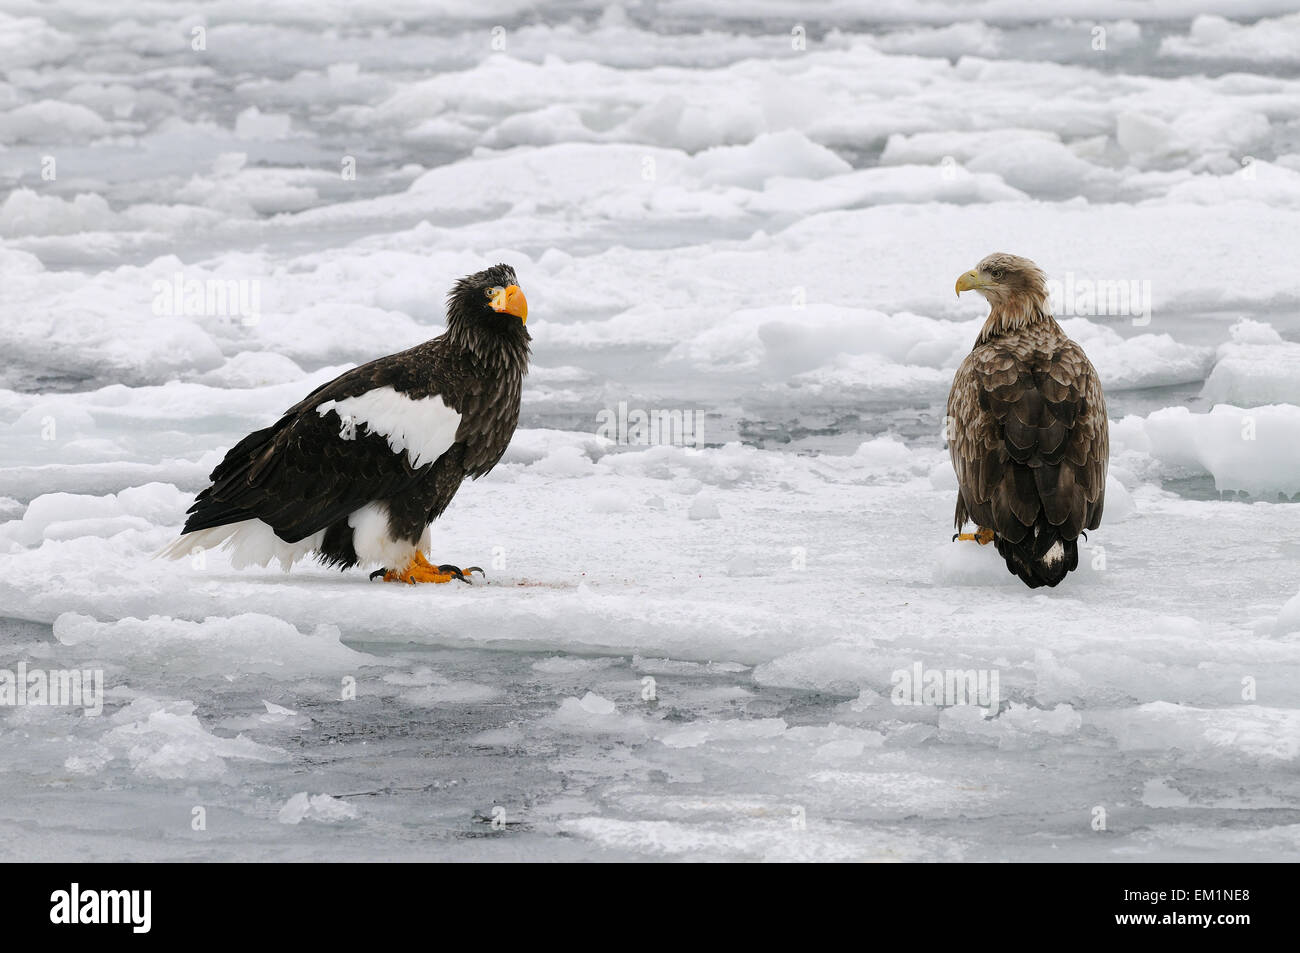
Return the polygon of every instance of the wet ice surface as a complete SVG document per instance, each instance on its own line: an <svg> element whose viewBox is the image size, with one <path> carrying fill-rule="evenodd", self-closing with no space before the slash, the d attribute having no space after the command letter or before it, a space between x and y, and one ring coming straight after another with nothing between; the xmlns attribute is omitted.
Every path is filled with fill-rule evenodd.
<svg viewBox="0 0 1300 953"><path fill-rule="evenodd" d="M538 15L474 4L276 11L229 0L199 19L144 1L133 16L70 4L58 22L36 3L0 14L0 183L0 348L0 667L103 670L104 714L30 705L0 709L0 823L6 859L457 859L1280 860L1300 848L1300 396L1300 306L1294 257L1300 226L1300 19L1279 3L1251 2L1229 23L1194 1L1064 5L1045 23L1032 4L884 4L870 23L847 4L750 3L743 18L689 0ZM405 589L311 567L232 572L223 553L173 564L153 561L223 450L344 368L438 334L444 293L455 278L499 259L515 264L528 295L535 348L519 433L498 470L464 490L434 531L436 559L487 567L488 585ZM948 543L955 484L940 438L944 396L986 308L951 296L954 277L995 247L1034 257L1054 277L1150 281L1151 315L1059 315L1102 374L1113 425L1106 517L1065 585L1027 592L986 548ZM702 413L705 446L621 446L595 433L598 412L619 405ZM997 672L997 717L972 706L892 704L897 671ZM259 317L155 308L158 289L175 279L256 283ZM795 15L806 20L808 50L790 48ZM1094 17L1106 17L1107 51L1092 50ZM489 48L494 24L506 23L507 50ZM204 56L188 44L207 25Z"/></svg>
<svg viewBox="0 0 1300 953"><path fill-rule="evenodd" d="M189 689L195 704L163 701L178 683L162 674L132 679L150 698L81 722L40 709L7 725L6 795L1 819L11 859L731 859L1198 860L1224 850L1245 859L1284 860L1294 855L1297 835L1296 776L1284 757L1251 768L1248 785L1169 751L1117 749L1103 725L1081 731L1066 718L1025 729L1011 746L969 719L946 727L932 709L910 719L889 706L758 684L747 666L608 656L359 645L377 664L356 667L357 700L338 701L338 679L293 680L246 674ZM193 707L216 716L194 738L183 724L160 729L150 719L187 718ZM126 732L127 757L102 763L94 738ZM1109 806L1108 831L1095 833L1080 821L1096 804ZM217 758L215 737L237 736L246 749ZM6 641L44 633L6 625ZM195 808L202 808L205 830L194 830ZM645 701L650 678L657 698Z"/></svg>
<svg viewBox="0 0 1300 953"><path fill-rule="evenodd" d="M26 617L56 620L9 634L11 656L45 668L102 667L110 690L100 719L34 706L7 713L3 728L11 843L82 851L89 836L105 854L212 856L579 856L926 859L1287 857L1297 839L1297 609L1278 610L1294 594L1295 524L1275 519L1276 505L1183 501L1146 486L1105 531L1106 569L1089 559L1067 588L1029 595L989 552L944 542L952 493L888 468L917 465L890 441L855 460L792 458L752 449L697 461L705 490L680 461L661 461L662 475L616 472L649 452L610 455L597 465L557 452L548 464L512 464L463 496L441 530L439 554L506 553L488 585L411 589L318 570L231 572L216 554L202 567L146 561L165 528L131 529L132 514L106 515L101 537L69 524L46 535L73 537L5 557L0 599ZM891 705L892 673L915 666L999 671L1002 712L992 720L975 708ZM283 831L297 794L340 798L357 816L307 816ZM157 486L118 498L123 511L161 509L172 491ZM187 825L194 806L207 808L208 832L198 837ZM1242 703L1242 679L1256 681L1258 702ZM741 473L771 462L788 468L783 474ZM346 677L356 678L356 701L340 700ZM1106 832L1091 830L1096 808L1106 810ZM794 549L806 549L806 569L794 569ZM480 846L474 835L519 840ZM658 703L641 698L650 675ZM1218 557L1170 560L1169 551ZM506 829L490 827L499 806Z"/></svg>

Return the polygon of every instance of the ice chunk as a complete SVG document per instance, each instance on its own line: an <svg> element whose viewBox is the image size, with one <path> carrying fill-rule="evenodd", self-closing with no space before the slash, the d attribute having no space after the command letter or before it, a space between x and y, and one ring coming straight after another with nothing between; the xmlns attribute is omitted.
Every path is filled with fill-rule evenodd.
<svg viewBox="0 0 1300 953"><path fill-rule="evenodd" d="M1237 22L1216 14L1200 14L1195 17L1186 36L1175 33L1163 38L1159 50L1161 56L1208 60L1243 60L1255 62L1300 62L1300 12L1274 17L1263 17L1250 23Z"/></svg>
<svg viewBox="0 0 1300 953"><path fill-rule="evenodd" d="M1113 186L1117 181L1116 174L1081 158L1061 143L1043 139L1027 138L993 147L971 160L967 167L974 172L996 173L1010 186L1030 193L1055 198L1066 198Z"/></svg>
<svg viewBox="0 0 1300 953"><path fill-rule="evenodd" d="M333 823L355 819L360 815L358 809L347 801L325 794L311 795L306 792L299 792L288 799L281 808L277 816L280 823L294 825L309 820L325 823Z"/></svg>
<svg viewBox="0 0 1300 953"><path fill-rule="evenodd" d="M709 520L722 518L717 504L711 495L702 492L693 499L688 510L688 518L692 520Z"/></svg>
<svg viewBox="0 0 1300 953"><path fill-rule="evenodd" d="M615 704L611 701L593 693L589 692L580 700L580 705L586 711L598 715L606 715L614 713L617 709Z"/></svg>
<svg viewBox="0 0 1300 953"><path fill-rule="evenodd" d="M1152 456L1175 465L1194 467L1212 475L1218 490L1244 491L1253 495L1300 494L1300 407L1288 404L1269 405L1245 409L1227 404L1217 404L1208 414L1195 414L1185 407L1171 407L1151 414L1144 424Z"/></svg>
<svg viewBox="0 0 1300 953"><path fill-rule="evenodd" d="M9 70L27 69L65 59L77 49L76 37L52 27L43 18L12 16L6 13L0 13L0 55Z"/></svg>
<svg viewBox="0 0 1300 953"><path fill-rule="evenodd" d="M228 359L221 367L211 371L199 378L202 383L225 388L251 388L302 380L303 370L292 360L284 355L263 351L254 352L242 351Z"/></svg>
<svg viewBox="0 0 1300 953"><path fill-rule="evenodd" d="M110 125L94 111L82 105L55 100L46 99L27 104L0 114L0 139L9 142L25 141L46 143L75 141L105 135L110 131Z"/></svg>
<svg viewBox="0 0 1300 953"><path fill-rule="evenodd" d="M228 769L227 760L245 760L275 762L288 760L287 753L243 737L225 738L217 736L203 727L195 713L195 706L188 702L165 702L146 697L139 697L109 718L113 727L103 735L102 743L114 756L126 758L135 772L144 776L168 780L206 780L222 778Z"/></svg>
<svg viewBox="0 0 1300 953"><path fill-rule="evenodd" d="M1249 705L1232 708L1210 709L1158 701L1131 710L1091 713L1086 720L1112 735L1122 750L1177 750L1186 759L1227 759L1241 763L1280 761L1293 762L1300 756L1300 710Z"/></svg>
<svg viewBox="0 0 1300 953"><path fill-rule="evenodd" d="M288 114L264 113L255 106L251 106L237 114L235 126L235 134L240 139L257 140L262 141L284 139L290 134L291 118Z"/></svg>
<svg viewBox="0 0 1300 953"><path fill-rule="evenodd" d="M699 176L703 185L735 185L753 189L761 188L765 181L775 176L794 177L804 180L814 180L851 171L850 164L830 150L809 140L806 136L792 129L784 132L760 135L745 146L721 146L706 150L693 157L690 167L692 173Z"/></svg>
<svg viewBox="0 0 1300 953"><path fill-rule="evenodd" d="M0 229L11 235L36 235L73 234L116 227L118 219L102 196L91 193L79 194L68 200L52 195L43 196L29 189L20 188L12 191L0 206Z"/></svg>
<svg viewBox="0 0 1300 953"><path fill-rule="evenodd" d="M1008 708L995 718L987 717L985 709L974 705L961 705L944 708L939 715L939 737L941 741L976 740L1005 749L1032 748L1057 743L1060 739L1078 735L1082 725L1082 717L1069 704L1060 704L1049 710L1035 708L1012 702Z"/></svg>
<svg viewBox="0 0 1300 953"><path fill-rule="evenodd" d="M1244 319L1231 327L1231 340L1219 347L1216 363L1201 391L1201 397L1216 404L1221 403L1245 407L1253 407L1268 404L1287 404L1300 405L1300 344L1286 341L1268 324Z"/></svg>
<svg viewBox="0 0 1300 953"><path fill-rule="evenodd" d="M383 664L373 657L342 645L338 627L324 624L305 634L283 619L252 613L192 621L161 616L100 621L89 616L70 612L59 615L54 624L54 637L63 645L76 647L83 655L117 663L175 666L193 676L256 673L283 678L300 677L303 673L354 674L364 665Z"/></svg>
<svg viewBox="0 0 1300 953"><path fill-rule="evenodd" d="M669 731L661 735L659 739L664 746L671 748L695 747L706 744L723 744L754 739L775 739L786 733L788 725L782 718L765 718L763 719L712 721L694 724L688 727Z"/></svg>

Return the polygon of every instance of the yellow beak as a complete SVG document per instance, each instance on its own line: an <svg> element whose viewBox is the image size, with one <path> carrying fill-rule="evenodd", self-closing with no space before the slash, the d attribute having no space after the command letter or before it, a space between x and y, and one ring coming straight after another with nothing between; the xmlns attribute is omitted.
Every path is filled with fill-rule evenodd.
<svg viewBox="0 0 1300 953"><path fill-rule="evenodd" d="M962 291L977 290L986 284L979 274L977 270L972 270L965 273L958 278L955 287L958 297Z"/></svg>
<svg viewBox="0 0 1300 953"><path fill-rule="evenodd" d="M491 306L495 311L519 317L522 323L526 323L527 317L527 301L521 289L516 285L510 285L498 293L491 301Z"/></svg>

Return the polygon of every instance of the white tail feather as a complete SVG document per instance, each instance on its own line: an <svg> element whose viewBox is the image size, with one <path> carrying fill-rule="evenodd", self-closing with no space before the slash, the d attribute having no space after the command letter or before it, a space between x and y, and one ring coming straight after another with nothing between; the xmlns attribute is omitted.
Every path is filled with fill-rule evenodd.
<svg viewBox="0 0 1300 953"><path fill-rule="evenodd" d="M267 566L273 559L278 561L282 569L287 572L293 563L319 548L324 536L323 530L295 543L286 542L277 536L269 525L259 519L253 519L184 534L157 553L158 558L181 559L200 551L222 548L230 550L232 567L238 569L251 565Z"/></svg>

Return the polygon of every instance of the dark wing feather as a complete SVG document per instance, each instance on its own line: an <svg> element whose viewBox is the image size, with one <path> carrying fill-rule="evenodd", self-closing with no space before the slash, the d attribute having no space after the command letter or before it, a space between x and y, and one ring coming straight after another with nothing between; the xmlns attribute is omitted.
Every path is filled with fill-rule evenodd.
<svg viewBox="0 0 1300 953"><path fill-rule="evenodd" d="M1041 513L1065 540L1075 540L1083 529L1096 529L1102 516L1108 455L1108 430L1105 405L1097 374L1079 346L1061 334L1050 337L1025 333L997 338L975 348L956 373L948 404L949 448L960 490L956 513L958 529L969 519L1015 544L1025 540Z"/></svg>
<svg viewBox="0 0 1300 953"><path fill-rule="evenodd" d="M253 518L264 520L284 541L297 542L375 500L391 498L412 487L436 462L413 469L406 453L394 453L385 438L358 427L352 439L343 439L343 422L333 409L322 416L316 409L321 403L359 395L377 387L392 386L417 398L439 393L445 375L436 340L409 351L362 365L317 388L270 427L252 433L235 446L211 474L212 485L197 495L184 529L185 533Z"/></svg>

